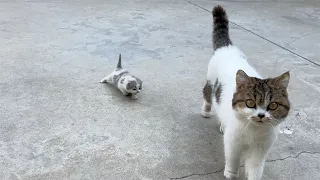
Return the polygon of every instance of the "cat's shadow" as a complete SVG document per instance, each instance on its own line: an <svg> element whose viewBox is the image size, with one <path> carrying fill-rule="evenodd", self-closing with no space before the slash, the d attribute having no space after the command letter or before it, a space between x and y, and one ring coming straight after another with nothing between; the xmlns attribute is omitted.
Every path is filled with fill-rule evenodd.
<svg viewBox="0 0 320 180"><path fill-rule="evenodd" d="M184 137L187 137L185 143L189 145L188 147L184 149L184 153L186 157L182 158L190 158L195 150L199 159L194 158L193 160L195 164L198 164L200 160L202 165L201 170L206 169L205 174L207 173L212 174L212 179L225 179L223 175L225 162L224 155L223 133L220 132L220 123L217 116L214 114L209 118L202 117L200 113L189 113L184 121L186 121L189 127L192 127L192 130L188 129L189 133ZM244 169L242 166L240 169L240 175L238 180L245 180L244 174ZM207 161L201 161L201 159L207 159ZM243 162L241 164L243 167ZM220 172L214 173L216 171Z"/></svg>
<svg viewBox="0 0 320 180"><path fill-rule="evenodd" d="M193 118L199 121L199 126L203 131L199 134L202 134L202 139L206 139L210 146L207 146L209 152L212 152L212 160L216 162L217 162L218 166L223 168L225 164L224 153L223 132L220 131L220 123L216 114L214 114L209 118L205 118L203 117L199 114L195 114L190 118ZM245 175L244 163L243 160L241 162L239 176L238 180L246 180ZM224 170L223 170L217 174L213 176L219 179L225 179L223 175ZM211 168L209 165L209 169Z"/></svg>
<svg viewBox="0 0 320 180"><path fill-rule="evenodd" d="M178 170L175 174L176 177L180 177L185 175L188 173L181 173L184 171L191 173L200 174L210 174L214 180L220 179L224 179L223 174L223 170L220 169L224 168L223 136L219 130L219 123L214 115L209 118L203 118L198 110L198 106L194 108L191 107L189 112L183 115L179 114L173 117L177 121L175 129L178 135L173 137L170 148L172 157L179 160L174 161L176 169L183 169L179 172ZM181 159L189 163L188 167L180 163Z"/></svg>

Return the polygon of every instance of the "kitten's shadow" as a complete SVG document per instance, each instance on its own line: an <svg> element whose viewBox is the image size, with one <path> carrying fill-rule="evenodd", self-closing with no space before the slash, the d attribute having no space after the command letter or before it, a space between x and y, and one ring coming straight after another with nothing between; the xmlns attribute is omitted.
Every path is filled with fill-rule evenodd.
<svg viewBox="0 0 320 180"><path fill-rule="evenodd" d="M132 102L130 101L135 101L137 100L133 100L130 95L124 96L121 92L115 85L108 83L99 83L100 85L105 87L105 92L107 92L109 96L116 98L121 101L127 101Z"/></svg>

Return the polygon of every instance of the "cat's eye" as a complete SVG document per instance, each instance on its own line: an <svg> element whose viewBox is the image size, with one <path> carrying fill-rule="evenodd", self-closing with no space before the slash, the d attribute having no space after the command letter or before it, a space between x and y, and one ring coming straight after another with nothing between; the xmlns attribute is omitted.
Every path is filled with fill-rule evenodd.
<svg viewBox="0 0 320 180"><path fill-rule="evenodd" d="M274 110L278 108L278 104L274 102L272 104L271 102L268 106L269 111L270 110Z"/></svg>
<svg viewBox="0 0 320 180"><path fill-rule="evenodd" d="M135 91L136 89L137 88L132 89Z"/></svg>
<svg viewBox="0 0 320 180"><path fill-rule="evenodd" d="M246 106L250 108L254 108L256 105L256 103L252 100L247 100L246 102Z"/></svg>

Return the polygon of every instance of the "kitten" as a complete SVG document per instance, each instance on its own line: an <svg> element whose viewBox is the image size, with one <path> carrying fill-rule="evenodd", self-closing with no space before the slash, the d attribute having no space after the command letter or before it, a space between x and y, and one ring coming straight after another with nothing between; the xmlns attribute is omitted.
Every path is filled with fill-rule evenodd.
<svg viewBox="0 0 320 180"><path fill-rule="evenodd" d="M228 20L225 10L220 6L215 6L212 12L214 24L213 27L213 47L215 51L208 65L207 82L203 89L204 103L202 109L202 117L211 117L211 107L213 106L221 124L220 130L224 135L225 167L224 176L228 179L237 179L239 175L240 158L245 159L245 169L247 180L260 180L262 176L266 157L274 141L276 140L279 129L279 125L287 116L290 109L290 104L288 98L287 88L290 76L288 72L274 78L262 78L253 67L249 65L245 56L238 48L233 45L229 37Z"/></svg>
<svg viewBox="0 0 320 180"><path fill-rule="evenodd" d="M137 94L141 91L142 87L142 81L138 78L132 75L128 72L128 70L122 68L121 61L121 54L119 54L119 58L118 62L117 67L112 73L101 80L100 83L110 83L116 85L117 87L122 93L124 96L130 95L133 100L137 99Z"/></svg>

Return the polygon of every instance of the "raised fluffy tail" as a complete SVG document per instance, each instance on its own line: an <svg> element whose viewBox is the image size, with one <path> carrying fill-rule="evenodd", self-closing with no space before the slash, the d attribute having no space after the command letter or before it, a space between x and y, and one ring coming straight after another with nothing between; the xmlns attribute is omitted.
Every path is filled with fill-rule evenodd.
<svg viewBox="0 0 320 180"><path fill-rule="evenodd" d="M229 23L227 15L225 10L219 5L217 6L215 6L212 11L213 19L213 31L212 38L214 51L220 48L225 46L232 45L232 43L229 36L229 29L228 25Z"/></svg>
<svg viewBox="0 0 320 180"><path fill-rule="evenodd" d="M121 60L121 54L119 54L119 58L117 66L117 69L122 69Z"/></svg>

